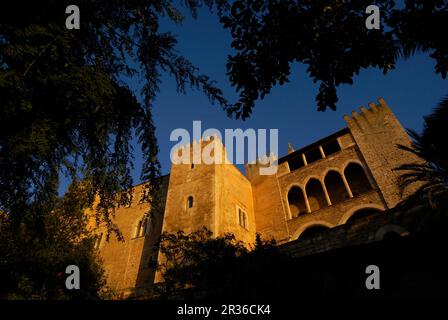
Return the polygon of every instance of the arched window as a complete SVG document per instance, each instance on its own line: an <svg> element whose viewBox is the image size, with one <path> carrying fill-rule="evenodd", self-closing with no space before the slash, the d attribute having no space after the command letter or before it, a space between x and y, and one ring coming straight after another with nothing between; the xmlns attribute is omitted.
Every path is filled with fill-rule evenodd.
<svg viewBox="0 0 448 320"><path fill-rule="evenodd" d="M189 196L187 199L187 209L192 208L194 204L194 200L192 196Z"/></svg>
<svg viewBox="0 0 448 320"><path fill-rule="evenodd" d="M304 196L302 189L296 186L294 186L289 190L288 195L288 203L291 215L291 218L296 218L299 214L308 212L307 211L307 209Z"/></svg>
<svg viewBox="0 0 448 320"><path fill-rule="evenodd" d="M308 182L306 186L306 192L308 199L309 204L312 212L328 206L322 186L319 180L313 178L308 181Z"/></svg>
<svg viewBox="0 0 448 320"><path fill-rule="evenodd" d="M372 187L368 179L362 166L356 163L351 163L344 169L344 174L347 181L352 192L353 196L356 196L366 192L372 190Z"/></svg>
<svg viewBox="0 0 448 320"><path fill-rule="evenodd" d="M143 218L137 223L133 233L133 238L137 238L142 237L150 233L151 221L150 217L146 216Z"/></svg>
<svg viewBox="0 0 448 320"><path fill-rule="evenodd" d="M326 176L324 180L325 185L330 198L331 203L334 204L349 199L349 195L341 176L338 172L334 171L329 171Z"/></svg>

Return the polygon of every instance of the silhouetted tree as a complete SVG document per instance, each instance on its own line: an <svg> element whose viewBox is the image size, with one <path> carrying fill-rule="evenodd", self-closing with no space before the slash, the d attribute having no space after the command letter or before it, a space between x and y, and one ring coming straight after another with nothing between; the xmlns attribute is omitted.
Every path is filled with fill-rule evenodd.
<svg viewBox="0 0 448 320"><path fill-rule="evenodd" d="M103 270L94 248L95 238L92 234L88 232L85 211L89 201L81 196L85 192L80 184L73 184L67 192L67 196L59 200L54 208L41 217L37 217L39 209L30 214L24 215L20 223L4 213L0 214L0 284L0 299L96 299L108 297L108 292L103 275ZM80 290L66 290L65 281L68 275L64 273L68 265L77 265L80 269Z"/></svg>
<svg viewBox="0 0 448 320"><path fill-rule="evenodd" d="M412 147L398 146L402 149L412 153L422 160L417 163L410 163L402 165L395 170L402 172L399 180L402 193L412 188L416 189L401 205L405 208L413 207L417 205L425 205L431 208L430 213L438 219L441 218L448 223L448 168L447 145L446 138L448 135L448 96L440 102L431 115L424 117L424 127L421 134L411 130L408 131L413 140ZM432 220L431 226L437 226L438 222Z"/></svg>
<svg viewBox="0 0 448 320"><path fill-rule="evenodd" d="M373 2L369 0L292 0L288 1L274 0L246 0L232 2L230 13L225 13L221 20L224 26L231 31L232 39L232 46L237 52L228 58L227 69L231 83L239 92L239 101L226 109L229 115L246 118L250 115L257 100L265 97L276 84L282 85L289 81L292 63L297 62L307 65L307 72L314 82L320 82L320 87L316 99L319 111L324 111L328 107L334 110L338 101L337 87L342 84L353 84L353 78L362 69L371 67L379 69L386 73L395 68L398 58L411 56L418 51L428 52L436 62L435 71L445 78L448 70L448 44L444 37L448 29L448 0L405 0L403 5L391 0L381 0ZM371 4L379 5L381 16L381 30L368 30L364 24L368 16L364 11Z"/></svg>
<svg viewBox="0 0 448 320"><path fill-rule="evenodd" d="M46 270L53 272L69 259L69 253L82 248L67 241L77 238L53 233L54 222L67 223L72 221L69 214L79 213L79 208L65 208L61 215L67 222L56 220L49 223L51 212L56 212L62 200L58 196L60 175L65 175L75 184L83 180L82 192L66 194L67 204L83 203L83 208L92 207L97 194L100 200L96 205L96 222L107 224L108 236L113 232L120 238L121 234L111 219L117 203L128 203L132 185L130 171L133 166L131 139L134 135L142 148L144 160L141 177L147 184L146 201L150 200L160 168L157 158L158 151L151 111L163 74L169 74L176 79L178 91L185 92L187 86L198 89L214 102L226 104L221 92L207 76L199 74L197 68L175 50L176 39L170 32L162 32L159 27L160 19L165 18L180 24L184 17L172 1L154 0L98 0L62 1L58 0L30 1L19 0L1 4L0 17L0 212L3 216L1 236L11 243L0 246L1 267L14 283L2 288L13 288L22 277L29 278L34 288L44 285L50 291ZM80 30L68 30L65 25L67 5L77 4L81 12ZM202 0L188 0L183 2L195 18L201 5L222 9L224 1ZM137 93L129 88L124 81L129 78L142 81L142 101L136 98ZM56 250L57 246L68 247L69 251ZM57 251L61 257L51 261ZM76 223L73 228L83 227ZM16 265L25 256L24 262Z"/></svg>
<svg viewBox="0 0 448 320"><path fill-rule="evenodd" d="M164 234L161 239L159 247L164 259L159 262L158 268L163 277L163 282L157 286L151 297L162 299L200 299L217 300L226 298L241 299L263 299L274 298L283 285L282 276L286 263L290 258L278 252L273 241L264 241L257 235L256 244L251 248L247 248L241 241L236 241L234 236L230 234L214 238L209 230L204 229L187 235L182 232L171 234Z"/></svg>
<svg viewBox="0 0 448 320"><path fill-rule="evenodd" d="M152 182L159 174L158 152L151 113L152 104L159 89L160 78L165 71L176 78L179 91L184 92L187 85L200 89L213 101L226 104L220 91L207 76L197 74L197 68L174 50L176 40L173 35L159 31L159 19L164 16L179 24L183 18L178 9L169 1L150 0L140 1L78 1L81 12L81 29L68 31L65 26L65 8L72 2L47 0L36 2L14 1L12 6L0 12L0 209L19 218L33 202L54 201L59 173L64 172L75 181L81 176L91 188L90 193L98 193L101 197L98 206L100 218L110 224L109 213L118 198L125 202L129 197L119 197L132 186L130 171L132 163L130 140L134 131L141 146L145 160L143 165L142 180ZM126 77L140 77L143 81L143 102L138 102L134 93L122 80ZM214 7L215 1L195 1L184 2L194 15L202 4Z"/></svg>

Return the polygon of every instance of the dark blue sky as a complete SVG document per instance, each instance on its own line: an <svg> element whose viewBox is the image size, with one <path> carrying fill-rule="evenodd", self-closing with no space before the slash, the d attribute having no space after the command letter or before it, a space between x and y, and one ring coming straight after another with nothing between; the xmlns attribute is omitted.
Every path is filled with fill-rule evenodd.
<svg viewBox="0 0 448 320"><path fill-rule="evenodd" d="M315 101L318 85L313 83L306 73L303 65L294 65L290 84L276 87L269 96L257 104L252 116L246 121L229 119L219 106L212 105L201 92L190 91L185 95L177 93L174 80L167 77L161 86L161 91L155 103L154 116L160 150L159 156L164 174L169 173L170 167L169 152L174 143L169 141L170 132L177 128L184 128L192 132L192 120L201 120L203 128L216 128L222 131L226 128L279 128L279 152L282 157L287 151L287 143L291 142L296 149L334 132L344 127L343 115L348 114L380 96L386 100L404 127L419 130L422 126L422 117L430 112L443 96L448 94L447 86L448 82L434 73L434 62L425 55L419 55L407 60L398 62L397 69L384 76L379 70L371 69L361 71L360 75L354 79L354 85L345 85L339 88L339 99L337 111L318 112ZM223 90L231 102L236 100L235 90L230 86L226 73L226 57L231 51L230 44L231 40L228 31L223 29L215 15L203 10L196 21L188 17L182 26L176 26L170 23L163 23L162 30L171 31L178 36L178 50L200 68L201 73L209 75ZM137 152L134 177L138 182L140 163L140 158Z"/></svg>
<svg viewBox="0 0 448 320"><path fill-rule="evenodd" d="M172 130L183 127L192 133L192 121L201 119L203 129L215 128L223 132L225 128L279 129L279 156L286 155L288 142L298 149L345 127L343 116L376 99L381 96L386 100L404 127L419 131L422 127L422 117L430 113L444 95L448 94L448 80L443 80L434 71L434 61L422 54L408 60L399 62L396 69L385 76L379 70L373 69L363 70L354 80L354 85L345 85L338 89L339 100L336 111L317 112L315 99L318 89L318 84L314 84L305 72L304 65L294 65L291 80L287 85L277 87L262 101L258 102L251 117L245 121L229 119L219 106L212 105L202 92L190 91L185 95L176 92L175 81L166 76L161 86L161 91L156 100L153 114L160 151L159 156L163 175L170 172L170 150L176 143L169 140ZM229 101L234 102L237 97L235 91L229 84L225 69L227 55L232 52L230 45L231 41L228 31L223 29L216 16L202 9L197 20L187 17L182 27L165 21L162 24L162 30L172 32L178 36L178 51L200 68L201 73L209 75L223 90ZM142 162L139 146L135 145L135 168L132 172L135 183L139 183ZM63 194L68 186L69 181L63 176L59 193ZM139 82L133 81L128 84L135 92L139 92Z"/></svg>

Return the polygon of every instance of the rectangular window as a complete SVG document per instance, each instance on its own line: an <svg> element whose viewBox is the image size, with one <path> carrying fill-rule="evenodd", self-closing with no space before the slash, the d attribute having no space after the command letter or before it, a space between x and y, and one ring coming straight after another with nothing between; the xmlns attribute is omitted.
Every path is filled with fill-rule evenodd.
<svg viewBox="0 0 448 320"><path fill-rule="evenodd" d="M336 139L322 145L322 147L326 156L328 156L337 152L341 150L341 148L337 140L338 139Z"/></svg>
<svg viewBox="0 0 448 320"><path fill-rule="evenodd" d="M319 160L322 159L322 155L319 149L320 148L315 148L305 153L305 156L308 164Z"/></svg>
<svg viewBox="0 0 448 320"><path fill-rule="evenodd" d="M237 210L238 214L238 224L242 227L246 229L248 229L248 222L247 213L240 208L238 206Z"/></svg>
<svg viewBox="0 0 448 320"><path fill-rule="evenodd" d="M304 166L304 164L303 159L301 154L297 156L288 161L288 163L290 171L293 171L298 169Z"/></svg>

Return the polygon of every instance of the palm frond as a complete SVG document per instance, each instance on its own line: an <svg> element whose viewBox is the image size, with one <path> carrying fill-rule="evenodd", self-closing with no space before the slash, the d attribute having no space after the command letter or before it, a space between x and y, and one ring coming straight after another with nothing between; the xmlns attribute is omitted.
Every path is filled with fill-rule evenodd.
<svg viewBox="0 0 448 320"><path fill-rule="evenodd" d="M415 190L399 205L407 208L417 205L430 205L432 208L437 207L438 203L448 203L448 158L446 155L446 138L448 135L448 96L441 100L439 104L434 108L433 113L424 118L424 128L421 134L411 130L407 131L412 140L412 146L398 145L398 149L411 153L421 159L411 163L406 163L394 169L401 172L399 179L401 197L405 196L406 192L411 189Z"/></svg>

